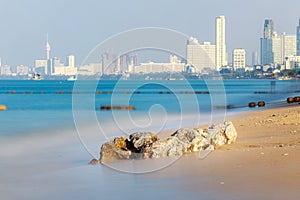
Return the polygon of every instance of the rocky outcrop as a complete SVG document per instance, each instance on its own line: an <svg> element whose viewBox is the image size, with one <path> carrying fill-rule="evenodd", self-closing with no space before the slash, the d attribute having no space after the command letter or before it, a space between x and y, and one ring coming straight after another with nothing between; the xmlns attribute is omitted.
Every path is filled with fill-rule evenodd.
<svg viewBox="0 0 300 200"><path fill-rule="evenodd" d="M120 159L138 159L157 158L171 156L180 156L185 153L202 151L206 150L210 151L226 144L230 144L236 141L237 135L236 130L231 121L219 124L213 125L206 130L197 128L193 129L188 128L180 129L167 138L159 139L155 133L147 132L140 132L132 134L126 137L118 137L113 140L102 145L100 153L100 162L105 162Z"/></svg>

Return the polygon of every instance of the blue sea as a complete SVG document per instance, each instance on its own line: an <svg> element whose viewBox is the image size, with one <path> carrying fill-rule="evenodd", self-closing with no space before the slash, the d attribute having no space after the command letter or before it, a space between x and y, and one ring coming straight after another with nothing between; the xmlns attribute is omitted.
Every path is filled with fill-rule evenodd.
<svg viewBox="0 0 300 200"><path fill-rule="evenodd" d="M245 111L252 111L247 107L249 102L265 101L268 107L276 106L276 103L284 102L287 97L295 95L300 91L299 81L248 80L201 81L194 80L190 81L101 81L95 83L95 81L81 81L77 83L70 81L2 81L0 83L0 105L4 105L8 108L6 112L0 112L0 120L5 126L0 126L0 137L7 137L14 136L17 134L26 134L51 129L57 127L68 127L74 125L73 114L73 109L90 111L94 112L101 124L113 122L111 111L101 111L99 107L111 105L115 106L126 105L130 105L134 106L135 110L130 112L130 117L137 117L152 114L163 114L167 116L185 116L202 114L206 116L214 113L218 113L224 114L224 107L227 107L226 113ZM194 122L202 124L207 122L203 117L200 121ZM123 111L112 111L118 115L122 115ZM80 101L77 106L72 104L72 102ZM73 84L77 84L75 90Z"/></svg>
<svg viewBox="0 0 300 200"><path fill-rule="evenodd" d="M144 81L112 81L107 80L93 81L89 80L65 81L56 80L26 81L0 80L0 105L7 106L7 111L0 111L0 156L1 164L0 199L84 199L102 199L97 194L103 194L103 199L119 199L118 190L122 191L124 199L131 198L133 190L137 196L148 190L151 194L146 199L175 197L179 199L188 196L197 198L200 192L204 197L215 197L206 191L191 192L187 190L177 191L172 179L164 179L157 183L155 179L144 176L132 175L130 170L126 173L101 166L96 168L86 165L93 157L99 158L99 149L102 143L118 135L130 134L136 131L152 131L159 133L166 130L210 124L225 120L231 114L271 108L286 105L286 97L299 96L300 86L299 81L253 80L208 80ZM101 106L128 106L133 105L134 110L101 110ZM266 108L248 108L248 102L266 101ZM168 196L171 190L175 196Z"/></svg>

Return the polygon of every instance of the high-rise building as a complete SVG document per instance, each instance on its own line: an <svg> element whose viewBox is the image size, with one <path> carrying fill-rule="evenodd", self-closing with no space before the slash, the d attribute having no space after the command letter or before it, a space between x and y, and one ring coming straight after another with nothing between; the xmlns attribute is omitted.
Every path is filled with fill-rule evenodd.
<svg viewBox="0 0 300 200"><path fill-rule="evenodd" d="M227 61L226 42L225 16L221 16L216 18L216 54L215 52L216 60L215 58L216 66L216 70L221 70L219 69L223 66L225 66L229 63Z"/></svg>
<svg viewBox="0 0 300 200"><path fill-rule="evenodd" d="M299 18L299 23L297 27L296 38L297 36L297 48L296 46L297 50L297 56L300 56L300 20Z"/></svg>
<svg viewBox="0 0 300 200"><path fill-rule="evenodd" d="M273 63L283 65L287 57L296 55L296 35L288 35L284 32L281 36L276 33L278 32L274 32L272 39L272 43L273 59Z"/></svg>
<svg viewBox="0 0 300 200"><path fill-rule="evenodd" d="M67 56L66 62L66 66L71 67L75 67L75 56L74 55L71 55Z"/></svg>
<svg viewBox="0 0 300 200"><path fill-rule="evenodd" d="M50 55L51 47L48 40L48 34L47 32L46 41L46 60L49 60L50 59Z"/></svg>
<svg viewBox="0 0 300 200"><path fill-rule="evenodd" d="M293 56L297 55L297 36L295 35L288 35L285 33L284 32L282 36L283 38L283 60L284 62L286 58L290 56Z"/></svg>
<svg viewBox="0 0 300 200"><path fill-rule="evenodd" d="M204 42L204 43L200 45L197 39L192 37L191 37L188 42L187 47L187 64L194 66L197 72L202 72L200 71L204 68L208 68L215 69L215 57L216 47L209 42Z"/></svg>
<svg viewBox="0 0 300 200"><path fill-rule="evenodd" d="M264 38L272 38L274 31L274 24L272 19L266 19L264 25Z"/></svg>
<svg viewBox="0 0 300 200"><path fill-rule="evenodd" d="M48 33L46 36L45 54L45 58L43 59L35 60L34 70L32 70L36 73L42 74L51 75L51 60L50 55L51 47L48 40Z"/></svg>
<svg viewBox="0 0 300 200"><path fill-rule="evenodd" d="M264 37L260 39L261 41L260 47L261 53L261 65L276 64L280 65L284 64L285 61L287 57L291 56L295 56L296 54L300 53L300 19L299 21L299 25L297 28L297 36L293 35L286 35L288 34L284 33L281 35L274 31L274 24L272 20L271 19L267 19L265 20L264 29ZM299 48L299 52L298 51L298 46Z"/></svg>
<svg viewBox="0 0 300 200"><path fill-rule="evenodd" d="M246 66L246 53L245 49L244 49L238 48L240 49L234 49L233 52L233 65L234 69L245 68Z"/></svg>
<svg viewBox="0 0 300 200"><path fill-rule="evenodd" d="M106 52L101 55L102 57L102 73L105 74L111 74L115 72L116 70L115 71L116 63L116 55L112 53Z"/></svg>
<svg viewBox="0 0 300 200"><path fill-rule="evenodd" d="M216 45L213 45L209 42L205 42L199 47L201 47L203 51L202 56L202 64L204 68L208 68L215 69L216 65L215 59L216 55L215 56L216 50Z"/></svg>
<svg viewBox="0 0 300 200"><path fill-rule="evenodd" d="M273 20L269 19L266 19L264 25L264 31L263 38L260 39L260 53L261 65L267 65L271 63L273 63L274 59L273 46L273 42L272 38L274 33L274 25Z"/></svg>
<svg viewBox="0 0 300 200"><path fill-rule="evenodd" d="M258 52L253 52L252 55L252 66L259 65L260 63L259 55Z"/></svg>
<svg viewBox="0 0 300 200"><path fill-rule="evenodd" d="M273 63L274 58L272 46L272 39L270 38L261 38L260 41L260 57L261 61L260 64L263 65L267 65L271 63Z"/></svg>
<svg viewBox="0 0 300 200"><path fill-rule="evenodd" d="M269 63L279 64L283 64L283 36L278 35L278 33L277 32L273 32L272 41L273 60L273 61Z"/></svg>

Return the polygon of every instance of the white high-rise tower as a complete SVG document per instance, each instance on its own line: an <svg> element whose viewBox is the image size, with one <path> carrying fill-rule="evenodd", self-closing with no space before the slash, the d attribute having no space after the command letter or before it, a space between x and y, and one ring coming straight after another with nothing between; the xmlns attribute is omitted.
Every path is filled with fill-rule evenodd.
<svg viewBox="0 0 300 200"><path fill-rule="evenodd" d="M75 66L75 56L71 54L72 55L67 56L66 65L66 66L74 68Z"/></svg>
<svg viewBox="0 0 300 200"><path fill-rule="evenodd" d="M50 55L51 47L48 40L48 34L47 32L46 41L46 60L50 60Z"/></svg>
<svg viewBox="0 0 300 200"><path fill-rule="evenodd" d="M226 37L225 20L225 16L221 16L216 18L216 70L220 70L221 67L224 66L228 65L227 59L226 42Z"/></svg>

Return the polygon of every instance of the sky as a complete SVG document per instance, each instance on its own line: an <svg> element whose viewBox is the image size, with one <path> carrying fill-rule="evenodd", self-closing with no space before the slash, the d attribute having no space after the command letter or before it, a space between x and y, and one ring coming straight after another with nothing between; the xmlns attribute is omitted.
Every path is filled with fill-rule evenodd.
<svg viewBox="0 0 300 200"><path fill-rule="evenodd" d="M67 55L72 54L76 55L76 64L80 65L91 50L98 44L111 36L130 29L145 27L159 27L172 29L197 38L200 42L207 41L215 42L215 17L225 14L226 20L226 29L227 49L229 53L235 48L245 48L247 52L248 63L251 64L251 53L259 50L259 38L262 37L264 20L270 17L274 22L276 31L295 35L300 15L300 1L292 0L176 0L62 0L0 0L0 11L0 56L2 60L2 65L22 65L34 66L34 59L41 59L45 57L45 47L46 33L49 33L49 41L52 48L51 55L58 57L63 61Z"/></svg>

